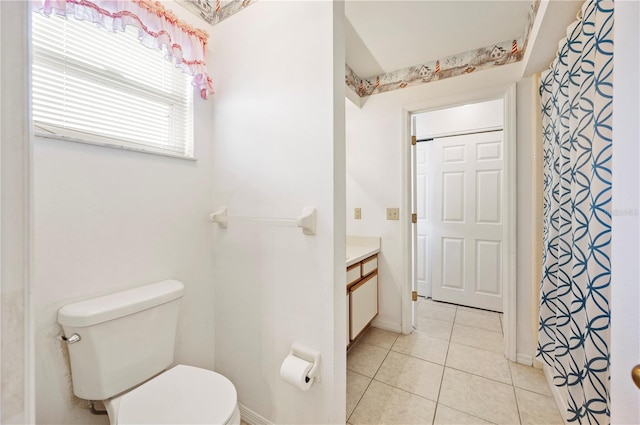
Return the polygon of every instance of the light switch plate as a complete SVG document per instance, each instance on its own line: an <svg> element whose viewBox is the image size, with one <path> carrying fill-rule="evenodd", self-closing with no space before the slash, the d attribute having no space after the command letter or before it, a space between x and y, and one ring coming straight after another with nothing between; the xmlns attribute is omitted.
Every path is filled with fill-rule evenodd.
<svg viewBox="0 0 640 425"><path fill-rule="evenodd" d="M387 220L399 220L399 208L387 208Z"/></svg>
<svg viewBox="0 0 640 425"><path fill-rule="evenodd" d="M354 208L354 219L359 220L361 219L361 208Z"/></svg>

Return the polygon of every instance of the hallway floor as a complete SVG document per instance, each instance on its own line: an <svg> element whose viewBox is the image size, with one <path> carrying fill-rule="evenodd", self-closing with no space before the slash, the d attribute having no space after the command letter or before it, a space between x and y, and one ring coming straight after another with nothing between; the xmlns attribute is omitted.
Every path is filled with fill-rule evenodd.
<svg viewBox="0 0 640 425"><path fill-rule="evenodd" d="M507 361L503 355L502 314L443 303L421 298L416 311L416 331L410 335L403 335L371 327L347 353L347 422L352 425L367 424L559 424L563 422L541 370Z"/></svg>

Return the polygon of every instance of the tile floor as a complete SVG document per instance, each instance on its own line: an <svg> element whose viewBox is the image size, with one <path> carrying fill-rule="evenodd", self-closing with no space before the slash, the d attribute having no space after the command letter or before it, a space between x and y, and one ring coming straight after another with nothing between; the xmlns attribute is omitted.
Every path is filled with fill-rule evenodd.
<svg viewBox="0 0 640 425"><path fill-rule="evenodd" d="M549 390L542 371L507 361L503 356L502 314L436 302L429 299L419 299L416 315L416 331L410 335L403 335L371 327L347 353L347 422L352 425L365 424L523 424L564 424Z"/></svg>

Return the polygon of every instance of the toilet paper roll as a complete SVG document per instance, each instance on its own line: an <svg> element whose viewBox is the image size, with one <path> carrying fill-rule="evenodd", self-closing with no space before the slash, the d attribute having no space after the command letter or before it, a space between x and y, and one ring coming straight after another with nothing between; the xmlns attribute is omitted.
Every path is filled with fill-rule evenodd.
<svg viewBox="0 0 640 425"><path fill-rule="evenodd" d="M280 371L281 378L286 382L304 391L307 391L313 383L313 379L309 379L307 376L313 365L314 364L292 355L288 355L283 362Z"/></svg>

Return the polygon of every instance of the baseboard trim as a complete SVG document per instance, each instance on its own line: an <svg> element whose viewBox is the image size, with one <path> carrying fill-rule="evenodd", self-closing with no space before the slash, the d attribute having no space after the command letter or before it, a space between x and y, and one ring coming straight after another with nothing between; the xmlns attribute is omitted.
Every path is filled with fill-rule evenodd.
<svg viewBox="0 0 640 425"><path fill-rule="evenodd" d="M521 353L517 353L516 356L516 362L523 365L532 366L533 364L533 357L530 355L523 354Z"/></svg>
<svg viewBox="0 0 640 425"><path fill-rule="evenodd" d="M562 393L560 387L553 385L553 369L544 362L542 368L544 372L548 386L552 394L554 400L560 412L562 418L565 425L569 425L566 418L567 407L565 398Z"/></svg>
<svg viewBox="0 0 640 425"><path fill-rule="evenodd" d="M242 421L249 425L274 425L270 421L240 403L238 403L240 413Z"/></svg>
<svg viewBox="0 0 640 425"><path fill-rule="evenodd" d="M381 329L389 331L398 333L402 333L402 328L400 324L376 318L372 321L371 326Z"/></svg>

